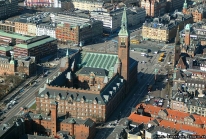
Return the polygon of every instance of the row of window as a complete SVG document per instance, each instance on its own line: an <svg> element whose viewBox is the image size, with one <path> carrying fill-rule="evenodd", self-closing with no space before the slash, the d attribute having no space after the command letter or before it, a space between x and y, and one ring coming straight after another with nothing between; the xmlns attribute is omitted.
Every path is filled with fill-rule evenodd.
<svg viewBox="0 0 206 139"><path fill-rule="evenodd" d="M76 107L74 104L74 107L70 107L71 108L77 109L76 108L78 109L85 108L92 108L97 109L95 108L99 109L103 109L102 108L101 104L99 107L95 105L93 106L90 104L89 106L84 104L82 105L78 105L76 106L81 106L83 107ZM41 107L46 106L47 107L51 107L51 105L49 104L41 104ZM60 105L59 104L58 108L62 108L62 109L66 107L63 105L62 106ZM69 107L67 105L66 108L70 108ZM70 104L70 106L71 106L71 105Z"/></svg>
<svg viewBox="0 0 206 139"><path fill-rule="evenodd" d="M186 86L192 86L205 88L205 85L203 84L199 84L189 83L185 83Z"/></svg>

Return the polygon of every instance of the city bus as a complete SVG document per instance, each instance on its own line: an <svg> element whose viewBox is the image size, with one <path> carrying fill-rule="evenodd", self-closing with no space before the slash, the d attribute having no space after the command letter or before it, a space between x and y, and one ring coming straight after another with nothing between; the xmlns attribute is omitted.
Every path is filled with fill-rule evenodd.
<svg viewBox="0 0 206 139"><path fill-rule="evenodd" d="M139 44L139 41L135 39L133 39L129 41L131 42L129 43L135 44Z"/></svg>
<svg viewBox="0 0 206 139"><path fill-rule="evenodd" d="M164 57L164 53L161 53L160 57Z"/></svg>
<svg viewBox="0 0 206 139"><path fill-rule="evenodd" d="M162 57L159 57L158 61L161 62L162 61Z"/></svg>

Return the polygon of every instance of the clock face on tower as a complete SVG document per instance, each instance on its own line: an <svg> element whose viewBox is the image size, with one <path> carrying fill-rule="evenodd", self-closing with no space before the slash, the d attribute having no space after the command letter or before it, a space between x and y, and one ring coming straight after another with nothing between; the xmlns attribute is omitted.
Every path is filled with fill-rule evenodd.
<svg viewBox="0 0 206 139"><path fill-rule="evenodd" d="M125 48L126 46L126 38L120 38L120 47L121 47Z"/></svg>

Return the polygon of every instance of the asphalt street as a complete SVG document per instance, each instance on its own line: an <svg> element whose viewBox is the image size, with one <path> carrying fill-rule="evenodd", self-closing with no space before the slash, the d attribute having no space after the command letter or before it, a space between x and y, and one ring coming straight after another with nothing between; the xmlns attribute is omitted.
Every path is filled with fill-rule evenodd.
<svg viewBox="0 0 206 139"><path fill-rule="evenodd" d="M22 87L26 85L36 77L34 75L33 77L29 78L20 85L13 91L10 93L4 98L0 101L1 105L2 104L5 102L10 100L16 93L22 89Z"/></svg>
<svg viewBox="0 0 206 139"><path fill-rule="evenodd" d="M30 86L23 91L25 92L22 92L18 97L20 98L16 100L18 101L16 102L19 102L10 109L2 116L5 116L6 117L2 123L4 123L13 116L16 115L18 115L20 112L20 108L23 107L28 106L34 102L35 100L35 94L39 89L40 87L44 87L42 86L46 83L47 77L48 79L53 78L53 76L57 75L57 74L59 70L59 64L54 70L50 70L50 74L46 77L42 78L42 77L39 78L39 82L34 86Z"/></svg>

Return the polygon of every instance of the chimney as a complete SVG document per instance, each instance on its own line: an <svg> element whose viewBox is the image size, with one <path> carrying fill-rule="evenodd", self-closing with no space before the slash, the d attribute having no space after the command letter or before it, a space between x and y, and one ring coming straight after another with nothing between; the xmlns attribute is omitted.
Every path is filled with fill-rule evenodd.
<svg viewBox="0 0 206 139"><path fill-rule="evenodd" d="M111 4L115 3L113 2L115 1L111 0Z"/></svg>

